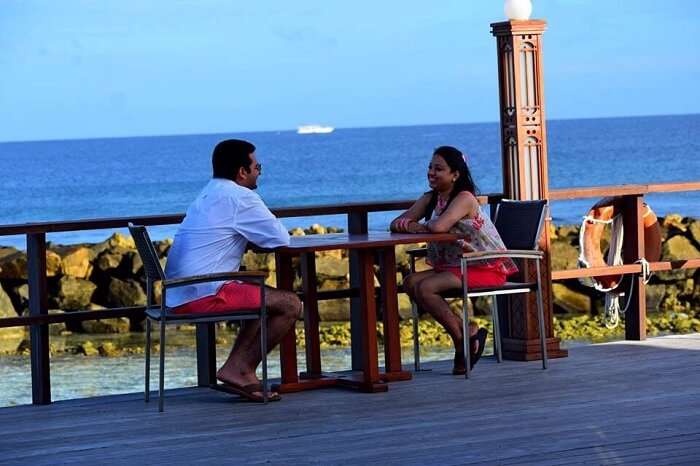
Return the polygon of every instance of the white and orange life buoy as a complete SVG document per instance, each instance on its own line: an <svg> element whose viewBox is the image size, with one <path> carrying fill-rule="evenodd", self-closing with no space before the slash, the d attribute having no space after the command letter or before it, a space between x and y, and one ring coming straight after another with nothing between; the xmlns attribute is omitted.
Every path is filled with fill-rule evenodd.
<svg viewBox="0 0 700 466"><path fill-rule="evenodd" d="M584 218L580 232L580 246L579 267L599 267L607 265L621 265L620 254L623 239L622 226L622 197L606 198L595 204ZM644 203L645 211L643 215L644 225L644 259L649 262L655 262L659 260L661 253L661 230L656 215L648 205ZM582 280L583 283L605 292L613 290L617 287L622 279L621 275L599 276L590 281ZM610 246L607 257L604 259L601 247L601 239L604 229L607 224L612 225L612 230Z"/></svg>

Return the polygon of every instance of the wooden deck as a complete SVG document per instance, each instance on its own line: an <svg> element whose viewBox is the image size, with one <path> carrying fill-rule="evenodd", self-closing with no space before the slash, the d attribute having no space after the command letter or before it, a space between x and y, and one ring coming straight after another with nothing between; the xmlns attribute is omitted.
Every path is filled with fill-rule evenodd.
<svg viewBox="0 0 700 466"><path fill-rule="evenodd" d="M59 402L49 406L25 406L0 409L0 464L116 463L219 464L516 464L700 464L700 334L649 339L645 342L622 342L572 348L569 358L551 361L550 370L542 371L539 363L506 362L498 366L491 357L479 362L470 381L448 375L449 362L433 363L433 371L417 374L413 381L391 383L388 393L368 394L332 389L285 395L283 401L263 406L238 401L235 397L206 389L184 389L167 392L166 412L158 415L156 402L145 406L139 394Z"/></svg>

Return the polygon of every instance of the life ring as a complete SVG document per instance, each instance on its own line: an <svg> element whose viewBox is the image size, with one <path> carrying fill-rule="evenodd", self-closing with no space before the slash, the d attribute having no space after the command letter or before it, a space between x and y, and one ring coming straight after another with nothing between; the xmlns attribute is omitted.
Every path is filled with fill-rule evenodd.
<svg viewBox="0 0 700 466"><path fill-rule="evenodd" d="M600 267L608 265L601 249L601 238L606 224L612 224L618 214L622 214L624 208L621 197L605 198L594 205L589 211L582 224L580 234L580 247L579 266L586 267ZM645 210L643 215L644 231L644 258L649 262L655 262L659 260L661 253L661 229L656 215L648 205L643 203ZM594 281L599 285L595 287L603 291L607 291L616 288L622 279L621 275L596 276ZM621 226L621 215L618 220ZM611 237L611 247L614 241Z"/></svg>

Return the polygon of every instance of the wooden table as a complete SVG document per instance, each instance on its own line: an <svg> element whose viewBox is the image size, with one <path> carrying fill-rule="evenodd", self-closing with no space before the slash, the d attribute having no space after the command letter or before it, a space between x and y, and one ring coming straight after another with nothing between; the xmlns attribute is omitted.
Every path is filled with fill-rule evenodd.
<svg viewBox="0 0 700 466"><path fill-rule="evenodd" d="M457 238L452 234L414 234L379 232L372 232L365 234L334 234L299 236L292 237L290 246L275 250L277 275L277 284L280 289L293 290L294 272L292 266L292 257L301 256L303 291L307 371L300 376L297 369L296 337L295 330L290 331L280 344L281 372L281 384L276 388L281 392L291 392L333 386L351 387L368 392L387 391L386 382L412 379L411 371L402 371L396 275L395 245L417 243L429 241L451 241ZM326 374L321 371L318 304L316 285L315 252L336 249L356 250L359 258L361 315L362 355L363 368L361 373L344 373ZM384 373L379 373L376 327L376 311L374 277L374 258L377 253L380 257L382 274L381 299L383 306L385 369Z"/></svg>

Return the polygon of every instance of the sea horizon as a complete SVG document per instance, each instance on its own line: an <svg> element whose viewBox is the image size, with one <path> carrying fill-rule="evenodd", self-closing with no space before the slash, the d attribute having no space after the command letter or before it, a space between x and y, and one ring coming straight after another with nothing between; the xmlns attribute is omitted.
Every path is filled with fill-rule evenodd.
<svg viewBox="0 0 700 466"><path fill-rule="evenodd" d="M186 136L208 136L236 134L264 134L286 132L296 132L298 128L286 128L282 129L243 129L230 131L194 132L151 134L119 135L109 136L94 136L61 138L1 140L0 144L54 142L81 141L141 138L162 138ZM329 122L324 124L330 125L336 130L350 130L383 129L442 126L481 125L499 124L499 120L489 121L459 122L397 124L358 126L332 126ZM565 121L614 120L614 119L684 117L700 116L700 112L690 113L650 114L638 115L622 115L587 117L576 117L546 118L547 123ZM302 122L297 126L303 126Z"/></svg>

